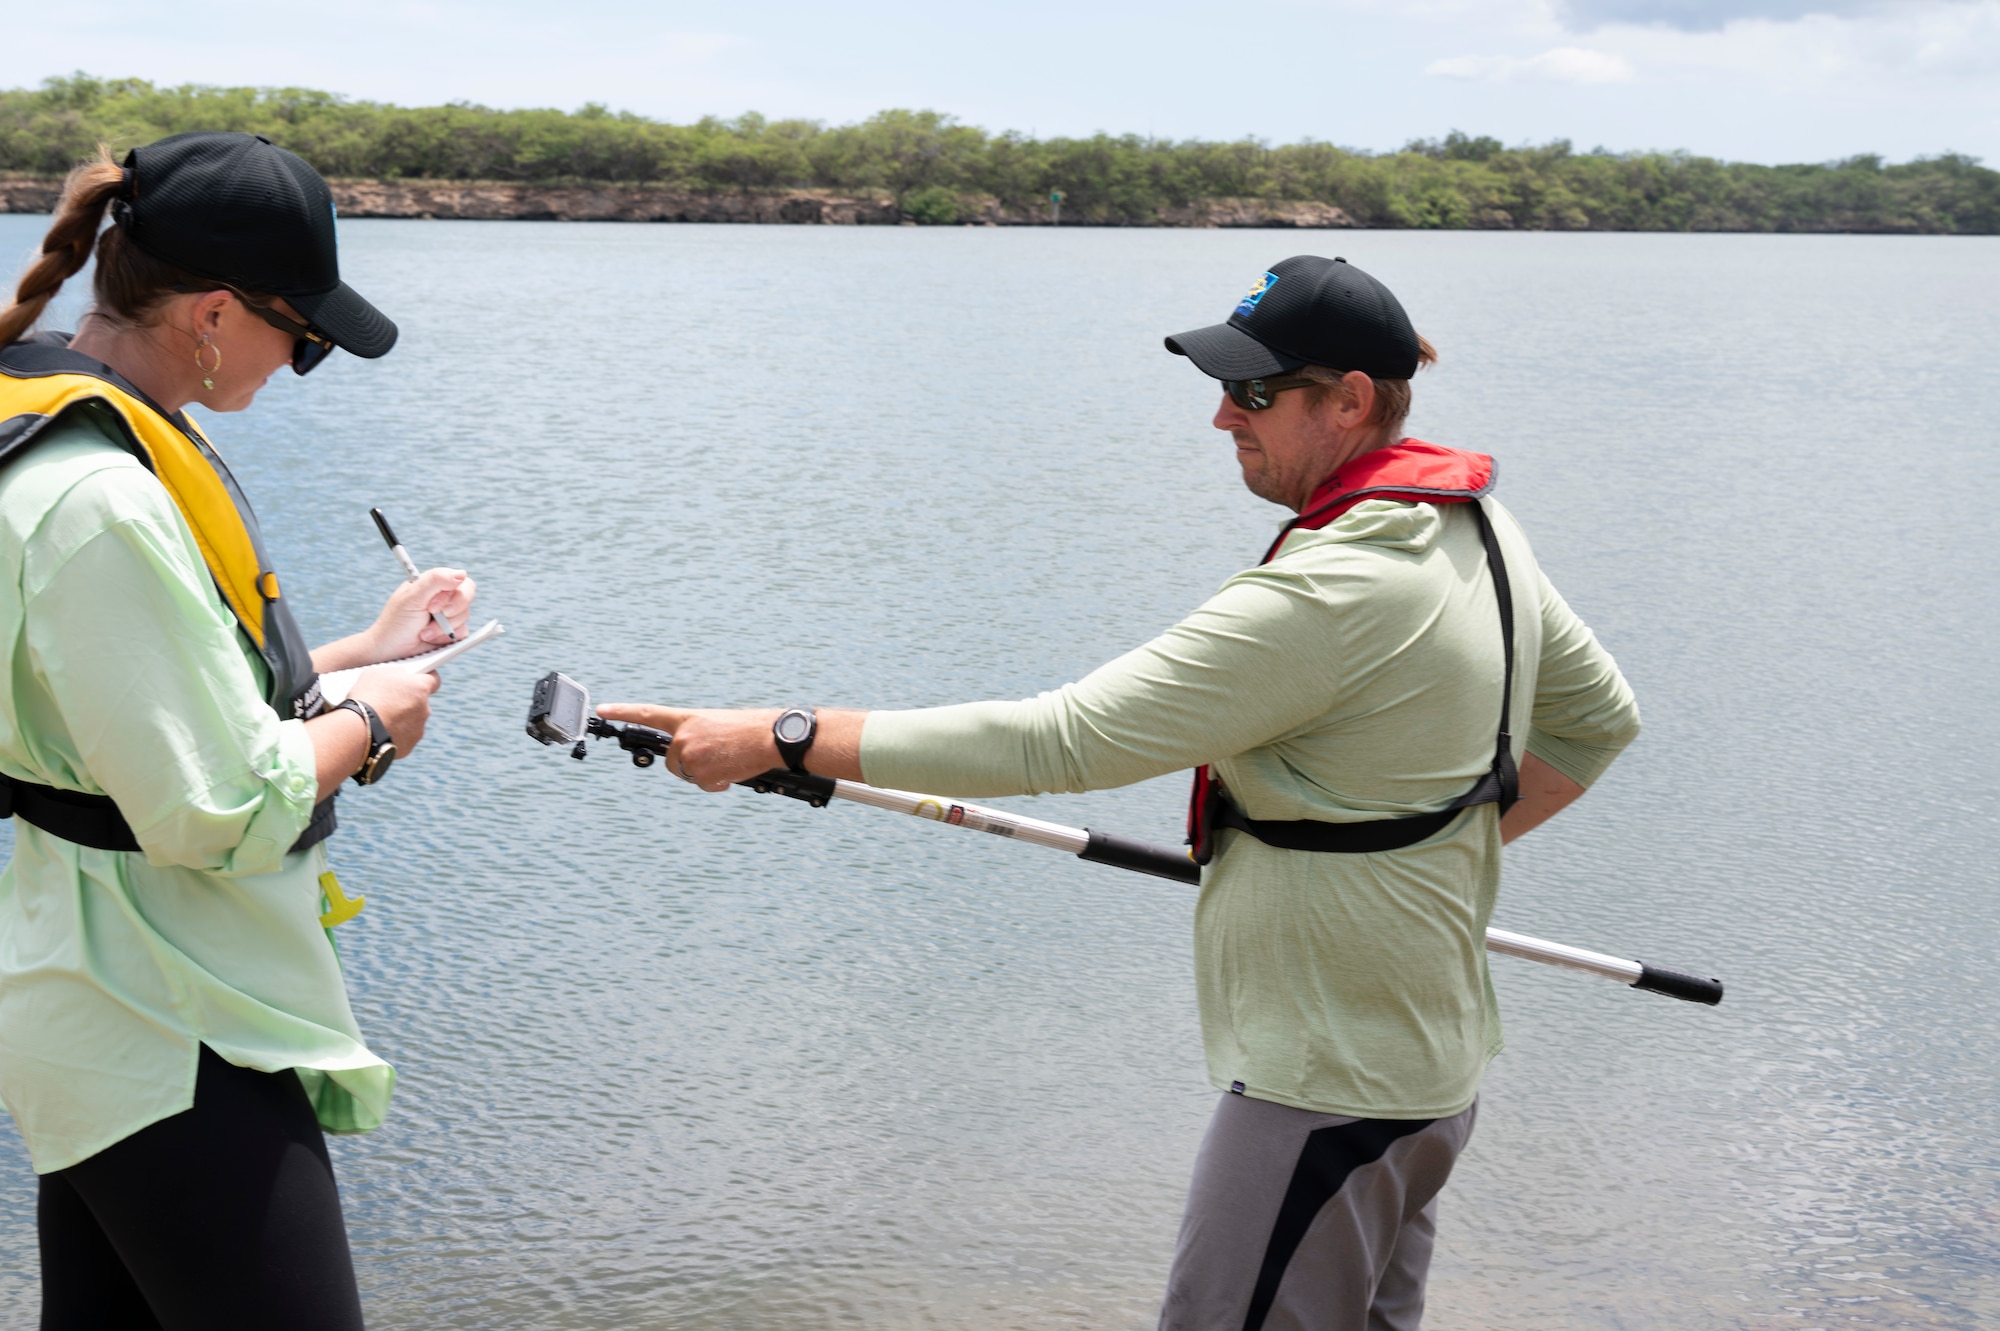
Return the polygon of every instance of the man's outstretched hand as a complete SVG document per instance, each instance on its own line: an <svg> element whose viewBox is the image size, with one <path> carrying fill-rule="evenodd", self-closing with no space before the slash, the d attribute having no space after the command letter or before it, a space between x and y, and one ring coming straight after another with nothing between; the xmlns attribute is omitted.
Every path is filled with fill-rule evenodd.
<svg viewBox="0 0 2000 1331"><path fill-rule="evenodd" d="M594 709L604 719L642 725L674 736L666 761L667 771L710 792L724 791L732 784L783 766L771 729L782 709L701 709L642 704L608 703ZM818 709L818 732L804 762L808 771L821 775L860 782L859 742L866 711Z"/></svg>

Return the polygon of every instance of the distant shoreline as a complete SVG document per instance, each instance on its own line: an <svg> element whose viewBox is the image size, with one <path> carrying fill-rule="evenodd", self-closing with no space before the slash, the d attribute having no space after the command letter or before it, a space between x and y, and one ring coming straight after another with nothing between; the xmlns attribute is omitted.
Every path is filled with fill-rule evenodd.
<svg viewBox="0 0 2000 1331"><path fill-rule="evenodd" d="M329 179L336 207L342 218L670 222L817 225L918 225L889 192L806 189L708 189L620 183L551 184L430 180L365 180ZM1318 202L1214 198L1163 210L1157 221L1136 224L1166 227L1336 228L1356 225L1343 209ZM52 213L60 193L61 178L0 174L0 213ZM1047 210L1027 212L990 199L967 199L951 225L1050 226ZM1062 225L1101 225L1068 218Z"/></svg>
<svg viewBox="0 0 2000 1331"><path fill-rule="evenodd" d="M710 189L622 183L552 184L434 180L366 180L334 178L328 182L343 218L366 218L816 225L919 225L888 192L811 189ZM1062 226L1218 229L1334 229L1361 226L1338 206L1310 201L1215 197L1161 210L1153 220L1105 222L1064 217ZM51 214L59 197L62 178L0 173L0 214ZM988 197L966 199L950 225L1050 226L1047 210L1024 211ZM1823 226L1784 227L1783 234L1966 234L1945 230L1912 231L1909 227ZM1623 232L1629 227L1517 228L1510 219L1478 219L1456 230L1552 230ZM1686 230L1713 233L1768 234L1776 228L1694 227Z"/></svg>
<svg viewBox="0 0 2000 1331"><path fill-rule="evenodd" d="M853 124L746 114L676 124L591 104L573 111L469 105L396 106L305 88L174 86L80 74L0 92L0 183L0 211L43 211L54 204L54 179L102 147L116 155L174 133L221 128L262 135L334 180L337 203L347 217L809 224L1296 228L1878 234L2000 234L2000 173L1953 151L1894 164L1870 153L1817 164L1742 164L1675 151L1578 150L1568 139L1514 145L1457 130L1382 153L1308 137L1295 142L1175 140L1100 131L1083 138L988 131L936 110L886 109Z"/></svg>

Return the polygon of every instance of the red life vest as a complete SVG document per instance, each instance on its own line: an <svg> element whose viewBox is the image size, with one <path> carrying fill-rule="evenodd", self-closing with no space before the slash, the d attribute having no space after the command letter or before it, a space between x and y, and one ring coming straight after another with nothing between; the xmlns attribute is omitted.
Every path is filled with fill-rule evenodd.
<svg viewBox="0 0 2000 1331"><path fill-rule="evenodd" d="M1269 563L1293 531L1322 529L1366 499L1473 504L1499 602L1505 661L1500 729L1493 766L1468 793L1439 813L1350 823L1334 823L1317 820L1250 820L1233 805L1206 763L1196 770L1190 797L1187 836L1191 859L1205 865L1213 855L1215 835L1223 827L1235 827L1274 845L1299 850L1368 853L1408 846L1441 830L1463 807L1498 801L1503 813L1518 799L1518 779L1512 755L1507 714L1512 695L1513 645L1511 594L1504 563L1484 509L1477 501L1493 489L1496 469L1490 456L1446 448L1408 437L1393 445L1369 452L1345 464L1315 490L1298 517L1287 523L1259 562Z"/></svg>

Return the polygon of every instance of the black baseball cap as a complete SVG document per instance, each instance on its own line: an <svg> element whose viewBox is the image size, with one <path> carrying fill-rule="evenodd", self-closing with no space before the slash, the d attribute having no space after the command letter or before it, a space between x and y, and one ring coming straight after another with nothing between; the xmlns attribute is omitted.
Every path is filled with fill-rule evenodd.
<svg viewBox="0 0 2000 1331"><path fill-rule="evenodd" d="M1166 337L1166 349L1189 358L1204 374L1223 381L1276 377L1310 364L1387 379L1410 379L1419 365L1419 338L1402 306L1384 284L1342 259L1303 255L1275 263L1238 303L1226 322Z"/></svg>
<svg viewBox="0 0 2000 1331"><path fill-rule="evenodd" d="M251 292L282 297L318 332L354 355L372 359L386 354L397 341L398 327L339 279L334 205L327 184L310 164L259 134L199 131L177 134L131 151L125 159L128 179L125 195L113 205L114 219L144 253L203 277Z"/></svg>

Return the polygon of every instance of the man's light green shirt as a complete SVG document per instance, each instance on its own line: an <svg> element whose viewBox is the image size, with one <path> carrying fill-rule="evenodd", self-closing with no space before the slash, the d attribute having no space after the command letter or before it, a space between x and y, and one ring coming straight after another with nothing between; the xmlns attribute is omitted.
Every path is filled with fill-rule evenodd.
<svg viewBox="0 0 2000 1331"><path fill-rule="evenodd" d="M263 698L264 665L220 598L186 523L154 476L86 419L63 425L0 476L0 640L9 653L0 680L0 770L22 780L113 797L144 853L82 848L15 819L15 856L0 879L0 1093L40 1173L69 1167L145 1126L192 1106L199 1046L205 1044L230 1063L272 1072L296 1068L327 1130L364 1131L380 1124L393 1087L394 1071L365 1048L350 1009L334 947L319 923L324 847L288 853L309 820L316 793L315 752L300 720L281 720Z"/></svg>
<svg viewBox="0 0 2000 1331"><path fill-rule="evenodd" d="M1239 574L1179 625L1076 682L1033 699L869 715L860 752L869 783L967 797L1115 787L1208 762L1251 819L1357 821L1437 811L1470 789L1493 760L1503 665L1497 603L1473 515L1462 506L1366 501L1320 531L1294 531L1271 562ZM1502 1035L1483 942L1501 876L1497 810L1490 803L1458 818L1440 834L1406 849L1376 854L1294 853L1228 830L1204 875L1194 923L1198 1001L1210 1078L1217 1087L1314 1111L1377 1118L1442 1118L1467 1108ZM1518 524L1487 500L1513 582L1518 672L1512 711L1515 744L1587 786L1639 732L1636 704L1613 660L1542 575Z"/></svg>

